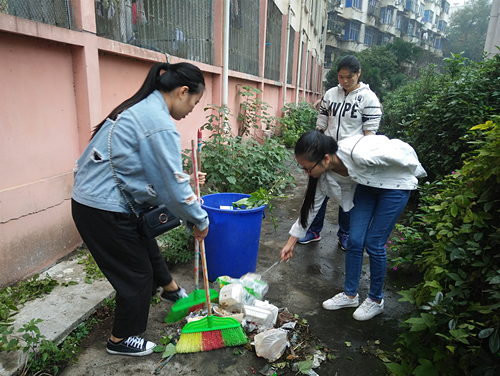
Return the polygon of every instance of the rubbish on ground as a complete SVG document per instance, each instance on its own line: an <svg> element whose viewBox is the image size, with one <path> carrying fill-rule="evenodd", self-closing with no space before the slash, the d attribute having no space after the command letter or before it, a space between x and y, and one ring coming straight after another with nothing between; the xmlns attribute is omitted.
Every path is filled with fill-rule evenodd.
<svg viewBox="0 0 500 376"><path fill-rule="evenodd" d="M258 306L253 306L245 305L243 307L244 319L256 325L260 328L260 327L264 327L265 329L273 327L273 315L271 311L264 308L256 307Z"/></svg>
<svg viewBox="0 0 500 376"><path fill-rule="evenodd" d="M238 279L227 276L219 276L216 281L219 282L219 286L221 289L225 286L231 284L240 283L251 296L257 299L262 300L267 292L269 288L268 283L259 279L259 275L254 273L248 273L239 279ZM243 303L246 304L251 304L251 300L248 300Z"/></svg>
<svg viewBox="0 0 500 376"><path fill-rule="evenodd" d="M272 314L272 326L276 325L277 318L279 311L278 307L270 303L266 300L267 301L263 301L256 299L255 299L253 303L254 306L265 309L271 312Z"/></svg>
<svg viewBox="0 0 500 376"><path fill-rule="evenodd" d="M263 357L269 361L273 362L280 358L283 354L285 350L288 345L287 336L287 331L280 329L270 329L254 336L255 348L256 354L261 357Z"/></svg>

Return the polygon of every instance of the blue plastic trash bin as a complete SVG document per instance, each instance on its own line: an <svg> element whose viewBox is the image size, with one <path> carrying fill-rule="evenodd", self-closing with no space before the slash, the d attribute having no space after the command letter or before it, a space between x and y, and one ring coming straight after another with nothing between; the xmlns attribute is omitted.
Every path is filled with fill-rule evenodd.
<svg viewBox="0 0 500 376"><path fill-rule="evenodd" d="M262 221L264 214L265 205L254 209L239 209L227 210L219 207L232 207L232 203L251 196L247 194L231 193L217 193L207 195L202 197L202 208L207 211L210 222L209 231L205 241L205 248L207 263L208 277L210 281L214 281L220 276L226 275L236 279L247 273L256 271Z"/></svg>

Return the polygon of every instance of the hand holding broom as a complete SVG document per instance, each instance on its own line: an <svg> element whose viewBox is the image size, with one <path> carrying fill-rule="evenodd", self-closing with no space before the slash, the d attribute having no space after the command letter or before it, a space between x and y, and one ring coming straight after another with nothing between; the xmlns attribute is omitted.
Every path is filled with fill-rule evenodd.
<svg viewBox="0 0 500 376"><path fill-rule="evenodd" d="M189 294L186 298L178 300L172 307L171 310L164 321L167 323L172 323L180 321L184 318L191 312L195 312L202 309L206 305L205 291L199 289L199 244L198 240L195 240L195 282L194 291ZM196 155L196 148L195 141L192 139L192 155L193 167L196 195L200 202L200 187L198 172L198 167L197 163L199 159ZM213 289L209 289L209 301L217 299L219 295L217 291Z"/></svg>
<svg viewBox="0 0 500 376"><path fill-rule="evenodd" d="M247 343L247 337L239 322L233 318L229 317L222 318L213 316L211 312L209 285L206 258L205 254L204 239L200 244L200 253L201 253L207 311L207 317L189 323L182 329L180 338L176 348L176 353L187 353L212 350L224 347L242 345ZM196 158L193 156L193 164L195 166L195 181L197 181L197 173ZM198 189L198 198L200 201L199 191Z"/></svg>

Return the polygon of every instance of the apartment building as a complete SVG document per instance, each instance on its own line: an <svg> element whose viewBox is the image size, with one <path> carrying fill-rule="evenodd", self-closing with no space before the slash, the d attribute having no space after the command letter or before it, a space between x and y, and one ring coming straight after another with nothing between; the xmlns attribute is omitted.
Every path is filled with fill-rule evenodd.
<svg viewBox="0 0 500 376"><path fill-rule="evenodd" d="M358 52L370 46L387 44L396 38L400 38L407 42L414 43L438 56L442 56L442 40L446 35L446 31L449 20L450 4L447 0L330 0L328 10L327 33L325 51L325 67L329 67L337 56L348 52Z"/></svg>

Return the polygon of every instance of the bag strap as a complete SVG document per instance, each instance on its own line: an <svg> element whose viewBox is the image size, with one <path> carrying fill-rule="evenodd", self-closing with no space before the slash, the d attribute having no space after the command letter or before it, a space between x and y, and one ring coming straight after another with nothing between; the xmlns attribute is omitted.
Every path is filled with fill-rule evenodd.
<svg viewBox="0 0 500 376"><path fill-rule="evenodd" d="M132 205L125 193L122 186L119 181L116 174L113 163L112 164L111 147L111 139L114 128L117 121L117 120L112 123L109 134L108 141L108 153L110 164L111 170L118 187L123 195L132 211L136 216L139 219L139 215Z"/></svg>

